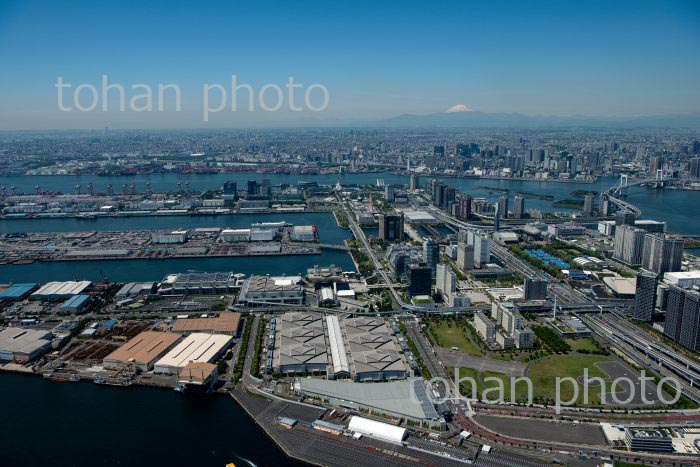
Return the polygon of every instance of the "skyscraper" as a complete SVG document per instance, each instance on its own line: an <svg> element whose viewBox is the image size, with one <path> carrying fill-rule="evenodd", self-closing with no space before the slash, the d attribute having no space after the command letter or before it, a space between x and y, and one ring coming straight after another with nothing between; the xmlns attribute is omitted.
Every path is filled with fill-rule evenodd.
<svg viewBox="0 0 700 467"><path fill-rule="evenodd" d="M420 180L418 175L416 174L411 174L410 178L409 187L410 190L415 190L419 188L420 186Z"/></svg>
<svg viewBox="0 0 700 467"><path fill-rule="evenodd" d="M444 295L454 294L456 290L456 275L448 264L444 263L440 263L437 265L436 280L436 290L439 290Z"/></svg>
<svg viewBox="0 0 700 467"><path fill-rule="evenodd" d="M468 234L468 243L474 248L474 265L480 268L490 262L491 258L490 254L491 238L485 235L476 234L470 231Z"/></svg>
<svg viewBox="0 0 700 467"><path fill-rule="evenodd" d="M499 209L499 213L501 218L506 219L508 218L509 205L507 196L501 196L499 199L498 203Z"/></svg>
<svg viewBox="0 0 700 467"><path fill-rule="evenodd" d="M500 210L500 206L501 206L500 202L494 205L494 231L497 232L500 230L500 217L501 219Z"/></svg>
<svg viewBox="0 0 700 467"><path fill-rule="evenodd" d="M642 264L644 244L646 232L642 229L637 228L627 225L620 225L616 227L613 257L629 265L634 266Z"/></svg>
<svg viewBox="0 0 700 467"><path fill-rule="evenodd" d="M638 321L647 322L651 322L653 315L656 302L656 294L658 282L658 274L649 271L643 270L637 275L636 282L636 290L633 311L633 318Z"/></svg>
<svg viewBox="0 0 700 467"><path fill-rule="evenodd" d="M679 237L666 236L662 234L646 234L644 242L642 267L657 274L662 274L666 272L676 272L681 270L681 265L684 249L684 240Z"/></svg>
<svg viewBox="0 0 700 467"><path fill-rule="evenodd" d="M431 278L435 278L437 265L440 259L439 244L430 239L425 239L423 245L423 254L425 262L430 268L432 272Z"/></svg>
<svg viewBox="0 0 700 467"><path fill-rule="evenodd" d="M404 234L404 214L379 214L379 238L385 241L402 241Z"/></svg>
<svg viewBox="0 0 700 467"><path fill-rule="evenodd" d="M513 209L514 213L514 217L517 219L521 219L524 217L525 213L525 204L524 206L525 198L519 195L514 197L514 205Z"/></svg>
<svg viewBox="0 0 700 467"><path fill-rule="evenodd" d="M664 334L685 347L693 351L700 351L700 293L694 290L687 290L670 284L666 316L666 320L664 326Z"/></svg>
<svg viewBox="0 0 700 467"><path fill-rule="evenodd" d="M394 202L395 198L395 191L393 186L391 185L385 185L384 194L385 200L388 202Z"/></svg>
<svg viewBox="0 0 700 467"><path fill-rule="evenodd" d="M249 180L247 183L247 194L250 195L258 195L259 192L258 185L257 181L253 180Z"/></svg>
<svg viewBox="0 0 700 467"><path fill-rule="evenodd" d="M593 217L594 205L594 195L592 194L586 194L584 198L584 203L583 214L589 217Z"/></svg>
<svg viewBox="0 0 700 467"><path fill-rule="evenodd" d="M474 247L465 243L458 243L457 248L457 266L463 270L470 270L474 268Z"/></svg>
<svg viewBox="0 0 700 467"><path fill-rule="evenodd" d="M459 205L457 217L461 220L467 220L467 221L471 219L471 206L472 200L470 196L466 195L462 195L459 200Z"/></svg>

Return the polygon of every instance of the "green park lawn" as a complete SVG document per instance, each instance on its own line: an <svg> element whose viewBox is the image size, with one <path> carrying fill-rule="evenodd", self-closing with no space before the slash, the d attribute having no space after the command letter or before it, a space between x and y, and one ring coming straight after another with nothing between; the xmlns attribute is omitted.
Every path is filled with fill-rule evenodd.
<svg viewBox="0 0 700 467"><path fill-rule="evenodd" d="M436 340L437 344L441 347L448 348L456 347L460 349L460 352L475 356L481 356L482 354L481 350L470 340L465 330L462 326L456 324L448 325L448 323L442 322L432 326L431 331Z"/></svg>
<svg viewBox="0 0 700 467"><path fill-rule="evenodd" d="M606 374L594 364L598 363L612 361L611 357L603 356L562 355L544 359L532 365L527 372L534 386L535 395L540 394L553 400L556 398L556 377L571 377L576 378L583 375L584 369L588 368L588 377L598 377L607 378ZM574 390L570 382L564 380L561 384L561 400L565 402L571 400L574 394ZM600 387L589 386L589 404L596 405L599 401ZM579 388L577 404L583 404L583 385L578 381Z"/></svg>

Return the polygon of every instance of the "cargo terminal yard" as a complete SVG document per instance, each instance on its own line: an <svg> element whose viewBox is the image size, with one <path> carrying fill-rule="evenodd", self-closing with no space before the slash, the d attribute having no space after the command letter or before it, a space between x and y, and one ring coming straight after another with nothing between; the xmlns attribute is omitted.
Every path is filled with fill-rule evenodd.
<svg viewBox="0 0 700 467"><path fill-rule="evenodd" d="M261 223L250 228L230 229L213 227L162 231L54 232L42 233L0 234L0 262L21 264L33 261L103 260L108 259L149 259L250 256L261 255L292 255L321 254L315 226L293 226L284 222L274 223Z"/></svg>

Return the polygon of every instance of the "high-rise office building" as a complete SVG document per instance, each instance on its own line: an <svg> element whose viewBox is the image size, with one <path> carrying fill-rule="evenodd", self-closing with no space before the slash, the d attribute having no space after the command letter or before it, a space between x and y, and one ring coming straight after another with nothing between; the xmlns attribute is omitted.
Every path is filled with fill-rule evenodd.
<svg viewBox="0 0 700 467"><path fill-rule="evenodd" d="M524 300L545 300L547 295L547 283L545 280L537 279L526 278L524 282Z"/></svg>
<svg viewBox="0 0 700 467"><path fill-rule="evenodd" d="M497 232L500 230L500 221L501 217L500 210L501 206L500 202L494 205L494 231Z"/></svg>
<svg viewBox="0 0 700 467"><path fill-rule="evenodd" d="M514 217L517 219L522 219L525 214L525 198L519 195L514 197L514 207L513 205Z"/></svg>
<svg viewBox="0 0 700 467"><path fill-rule="evenodd" d="M467 221L471 219L471 210L472 198L467 195L462 195L459 200L459 205L457 215L458 219Z"/></svg>
<svg viewBox="0 0 700 467"><path fill-rule="evenodd" d="M247 194L250 195L258 195L259 191L258 184L256 180L249 180L247 183Z"/></svg>
<svg viewBox="0 0 700 467"><path fill-rule="evenodd" d="M432 186L432 201L433 205L441 207L445 206L446 195L447 185L444 183L433 179Z"/></svg>
<svg viewBox="0 0 700 467"><path fill-rule="evenodd" d="M472 270L474 267L474 249L472 245L468 245L460 242L457 246L457 266L463 270Z"/></svg>
<svg viewBox="0 0 700 467"><path fill-rule="evenodd" d="M649 173L652 175L656 175L657 170L663 169L662 168L663 164L663 160L661 156L651 156L649 159Z"/></svg>
<svg viewBox="0 0 700 467"><path fill-rule="evenodd" d="M430 239L425 239L423 245L423 255L425 263L431 268L432 274L431 278L435 278L437 264L439 263L440 257L439 244L434 241Z"/></svg>
<svg viewBox="0 0 700 467"><path fill-rule="evenodd" d="M636 286L635 299L633 309L633 318L638 321L647 322L651 323L656 303L656 294L658 283L658 274L649 271L643 270L637 275L636 282Z"/></svg>
<svg viewBox="0 0 700 467"><path fill-rule="evenodd" d="M509 205L507 196L501 196L499 199L498 204L499 210L499 214L501 218L506 219L508 218Z"/></svg>
<svg viewBox="0 0 700 467"><path fill-rule="evenodd" d="M223 188L223 194L231 195L235 195L237 192L237 182L234 180L229 180L224 183Z"/></svg>
<svg viewBox="0 0 700 467"><path fill-rule="evenodd" d="M379 227L379 237L381 240L393 242L394 241L402 241L404 236L404 213L398 214L380 214L378 219Z"/></svg>
<svg viewBox="0 0 700 467"><path fill-rule="evenodd" d="M621 225L616 227L613 258L632 266L642 265L645 236L646 232L642 229L637 228L627 225Z"/></svg>
<svg viewBox="0 0 700 467"><path fill-rule="evenodd" d="M468 235L468 243L474 248L474 265L480 268L491 261L490 251L491 245L491 240L489 236L477 234L470 231Z"/></svg>
<svg viewBox="0 0 700 467"><path fill-rule="evenodd" d="M608 194L602 193L599 199L599 215L602 216L606 216L610 215L611 210L610 209L610 202L607 195Z"/></svg>
<svg viewBox="0 0 700 467"><path fill-rule="evenodd" d="M451 187L447 187L445 190L445 198L443 204L440 206L444 209L450 211L451 206L455 203L456 199L456 189Z"/></svg>
<svg viewBox="0 0 700 467"><path fill-rule="evenodd" d="M444 295L454 294L456 290L456 284L457 282L456 275L449 264L444 263L440 263L437 265L436 280L436 290L438 290Z"/></svg>
<svg viewBox="0 0 700 467"><path fill-rule="evenodd" d="M693 290L683 289L670 284L669 289L666 316L664 327L664 334L685 347L693 351L700 351L700 292Z"/></svg>
<svg viewBox="0 0 700 467"><path fill-rule="evenodd" d="M592 194L586 194L584 198L584 203L583 214L589 217L593 217L594 205L594 195Z"/></svg>
<svg viewBox="0 0 700 467"><path fill-rule="evenodd" d="M646 234L644 242L642 267L657 274L662 274L668 272L676 272L681 270L681 266L684 249L684 240L679 237L666 236L662 234Z"/></svg>
<svg viewBox="0 0 700 467"><path fill-rule="evenodd" d="M625 225L634 225L635 220L637 216L633 213L625 211L621 211L616 213L615 214L615 220L616 226Z"/></svg>
<svg viewBox="0 0 700 467"><path fill-rule="evenodd" d="M384 193L384 197L387 202L394 202L395 198L395 190L393 186L391 185L385 185Z"/></svg>
<svg viewBox="0 0 700 467"><path fill-rule="evenodd" d="M418 295L431 295L432 281L432 269L428 266L424 264L411 264L408 268L408 293L411 298Z"/></svg>
<svg viewBox="0 0 700 467"><path fill-rule="evenodd" d="M409 189L411 190L415 190L419 188L420 186L420 182L419 175L415 174L411 174L409 184Z"/></svg>
<svg viewBox="0 0 700 467"><path fill-rule="evenodd" d="M263 179L261 185L259 189L261 195L265 197L269 197L271 194L271 180L269 179Z"/></svg>
<svg viewBox="0 0 700 467"><path fill-rule="evenodd" d="M700 158L695 157L695 158L690 159L689 164L689 176L692 178L700 178Z"/></svg>

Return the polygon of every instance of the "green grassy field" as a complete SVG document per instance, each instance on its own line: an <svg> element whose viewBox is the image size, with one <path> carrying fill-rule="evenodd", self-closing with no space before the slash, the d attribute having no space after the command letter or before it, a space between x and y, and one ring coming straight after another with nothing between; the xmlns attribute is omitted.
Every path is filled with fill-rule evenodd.
<svg viewBox="0 0 700 467"><path fill-rule="evenodd" d="M463 327L455 324L450 325L449 327L447 323L444 322L431 326L431 332L435 338L439 346L446 348L456 347L460 349L460 352L475 356L482 356L481 350L473 343L472 343Z"/></svg>
<svg viewBox="0 0 700 467"><path fill-rule="evenodd" d="M459 368L459 378L471 378L476 384L477 397L481 397L485 390L496 388L486 393L486 397L490 400L497 400L501 395L501 387L503 400L510 403L511 399L511 378L504 374L491 372L480 372L474 369L468 368ZM527 401L528 386L524 381L520 381L516 384L515 391L515 402L523 401ZM462 382L460 389L462 395L466 397L472 397L472 386L470 382ZM454 376L454 369L450 369L450 376Z"/></svg>
<svg viewBox="0 0 700 467"><path fill-rule="evenodd" d="M562 355L545 359L534 364L529 368L528 376L532 381L536 395L539 393L545 397L552 399L556 399L556 377L571 377L576 378L583 375L584 369L588 368L588 377L598 377L607 378L606 374L594 364L613 360L609 357L603 356L572 356ZM575 391L570 382L561 382L561 401L571 400ZM589 404L599 404L600 387L589 387ZM579 392L577 403L581 404L584 402L583 395L583 387L579 382Z"/></svg>
<svg viewBox="0 0 700 467"><path fill-rule="evenodd" d="M598 350L598 348L594 343L592 338L583 338L579 339L564 339L571 347L573 351L585 350L592 351L590 352Z"/></svg>

